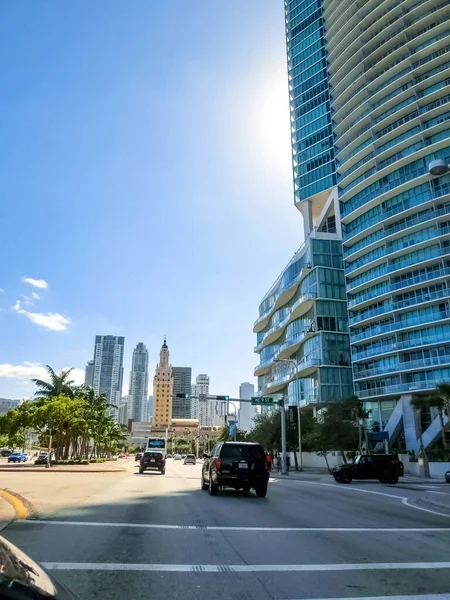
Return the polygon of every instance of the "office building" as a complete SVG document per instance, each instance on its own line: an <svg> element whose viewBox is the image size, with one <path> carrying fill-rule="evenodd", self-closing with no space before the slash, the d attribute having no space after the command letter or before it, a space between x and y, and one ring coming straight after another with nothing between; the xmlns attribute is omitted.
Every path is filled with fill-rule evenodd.
<svg viewBox="0 0 450 600"><path fill-rule="evenodd" d="M122 396L118 411L118 417L117 419L120 424L126 425L128 424L129 414L130 414L129 407L129 396L127 395L123 395L125 396Z"/></svg>
<svg viewBox="0 0 450 600"><path fill-rule="evenodd" d="M249 432L254 426L253 420L257 413L257 406L252 406L250 402L241 402L238 415L238 422L240 430ZM239 398L250 400L255 394L254 384L244 382L239 387Z"/></svg>
<svg viewBox="0 0 450 600"><path fill-rule="evenodd" d="M172 418L177 419L191 419L191 381L192 373L191 367L172 367L173 387L172 414ZM188 395L187 399L184 397L180 398L175 396L178 394Z"/></svg>
<svg viewBox="0 0 450 600"><path fill-rule="evenodd" d="M110 404L117 408L110 408L110 414L118 419L118 408L121 402L123 375L124 337L109 335L97 335L95 338L93 374L92 379L92 386L96 394L104 394Z"/></svg>
<svg viewBox="0 0 450 600"><path fill-rule="evenodd" d="M129 402L131 410L131 418L135 421L146 421L148 394L148 365L149 357L147 347L141 342L136 345L136 347L133 352L132 359L132 366L130 374L129 387Z"/></svg>
<svg viewBox="0 0 450 600"><path fill-rule="evenodd" d="M355 392L370 411L370 424L374 432L387 431L391 446L397 443L402 432L407 450L419 450L419 428L411 403L413 395L426 394L439 383L450 381L450 174L446 166L450 161L450 50L449 3L430 0L381 3L372 1L362 3L346 0L331 0L323 4L326 31L338 177ZM439 420L435 413L422 416L424 447L432 446L441 436ZM436 161L442 166L430 175L429 166Z"/></svg>
<svg viewBox="0 0 450 600"><path fill-rule="evenodd" d="M164 342L161 348L159 364L157 364L153 383L154 414L152 416L152 429L163 431L170 426L172 415L172 405L173 385L172 368L169 362L169 350L166 341L164 337Z"/></svg>
<svg viewBox="0 0 450 600"><path fill-rule="evenodd" d="M145 420L149 421L153 414L153 396L149 396L147 402L147 411L146 418Z"/></svg>
<svg viewBox="0 0 450 600"><path fill-rule="evenodd" d="M0 414L6 414L8 411L16 408L22 404L23 400L8 399L4 398L0 398Z"/></svg>
<svg viewBox="0 0 450 600"><path fill-rule="evenodd" d="M204 374L199 374L196 378L196 383L192 385L192 389L191 394L192 398L191 409L191 418L198 419L201 426L211 426L212 416L214 413L214 407L215 401L209 401L204 398L209 395L209 391L210 379L208 375Z"/></svg>
<svg viewBox="0 0 450 600"><path fill-rule="evenodd" d="M86 386L93 387L94 373L94 360L91 360L87 362L85 369L85 379L84 383Z"/></svg>

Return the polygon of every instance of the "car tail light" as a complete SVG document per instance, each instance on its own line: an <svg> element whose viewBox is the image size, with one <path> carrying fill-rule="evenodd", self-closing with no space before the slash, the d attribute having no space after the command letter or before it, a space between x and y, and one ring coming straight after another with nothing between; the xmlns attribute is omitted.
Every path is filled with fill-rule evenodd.
<svg viewBox="0 0 450 600"><path fill-rule="evenodd" d="M216 469L220 469L221 467L221 459L220 457L215 459L215 465Z"/></svg>

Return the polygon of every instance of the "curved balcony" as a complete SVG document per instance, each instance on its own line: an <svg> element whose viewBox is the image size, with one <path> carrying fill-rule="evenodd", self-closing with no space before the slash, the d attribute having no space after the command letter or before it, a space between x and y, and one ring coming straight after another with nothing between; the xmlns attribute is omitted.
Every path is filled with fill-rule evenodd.
<svg viewBox="0 0 450 600"><path fill-rule="evenodd" d="M365 370L359 371L354 370L354 381L376 377L382 375L397 373L408 371L413 371L435 366L445 366L450 365L450 354L448 355L439 356L428 358L426 358L414 361L400 362L395 365L385 365Z"/></svg>
<svg viewBox="0 0 450 600"><path fill-rule="evenodd" d="M259 363L254 369L254 376L260 376L266 374L270 369L275 357L276 357L276 353L274 353L274 355L268 359L264 361Z"/></svg>
<svg viewBox="0 0 450 600"><path fill-rule="evenodd" d="M253 350L258 353L261 349L277 340L282 334L286 326L292 321L308 312L317 298L317 294L312 292L306 292L293 304L288 314L283 319L278 321L268 330L259 344Z"/></svg>
<svg viewBox="0 0 450 600"><path fill-rule="evenodd" d="M311 272L312 268L311 262L305 262L297 275L288 282L274 292L275 301L274 302L270 309L256 320L254 324L253 331L255 334L261 331L268 325L271 315L285 304L293 297L297 290L298 284ZM287 268L293 263L291 262Z"/></svg>
<svg viewBox="0 0 450 600"><path fill-rule="evenodd" d="M303 331L299 332L294 336L281 345L277 355L276 354L277 359L281 359L286 358L293 354L305 341L313 336L315 332L314 327L310 327L310 329Z"/></svg>

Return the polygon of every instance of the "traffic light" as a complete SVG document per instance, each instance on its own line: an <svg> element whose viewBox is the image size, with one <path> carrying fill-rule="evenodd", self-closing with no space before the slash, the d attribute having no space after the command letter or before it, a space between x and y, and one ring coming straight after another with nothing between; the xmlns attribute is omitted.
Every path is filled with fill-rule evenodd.
<svg viewBox="0 0 450 600"><path fill-rule="evenodd" d="M189 399L190 395L189 393L176 393L176 397L178 398L182 398Z"/></svg>
<svg viewBox="0 0 450 600"><path fill-rule="evenodd" d="M216 395L216 399L219 400L223 400L227 401L229 400L229 396L227 395Z"/></svg>

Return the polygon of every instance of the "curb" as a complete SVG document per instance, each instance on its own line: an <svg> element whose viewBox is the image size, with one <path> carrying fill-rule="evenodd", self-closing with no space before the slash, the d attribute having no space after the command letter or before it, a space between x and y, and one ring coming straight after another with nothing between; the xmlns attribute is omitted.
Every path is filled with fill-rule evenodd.
<svg viewBox="0 0 450 600"><path fill-rule="evenodd" d="M15 513L15 516L13 520L18 519L26 519L30 516L30 511L26 504L30 504L22 498L17 494L6 490L0 489L0 496L12 505Z"/></svg>
<svg viewBox="0 0 450 600"><path fill-rule="evenodd" d="M0 472L14 473L29 472L35 472L72 473L72 474L79 473L111 473L126 472L126 469L119 469L99 470L60 468L55 467L51 468L39 468L41 467L34 468L21 467L19 468L0 468Z"/></svg>

